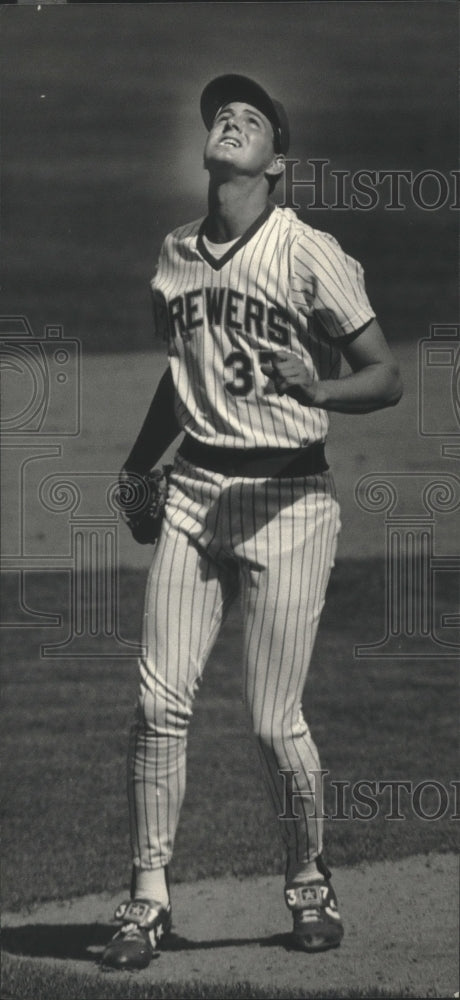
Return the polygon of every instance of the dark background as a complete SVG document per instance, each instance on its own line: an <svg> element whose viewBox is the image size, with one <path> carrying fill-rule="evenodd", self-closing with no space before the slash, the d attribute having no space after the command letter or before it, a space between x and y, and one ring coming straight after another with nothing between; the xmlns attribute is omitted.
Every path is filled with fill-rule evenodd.
<svg viewBox="0 0 460 1000"><path fill-rule="evenodd" d="M339 2L94 4L9 6L0 8L3 58L3 172L2 225L3 239L2 314L26 314L38 335L46 323L63 323L66 336L80 338L86 350L111 351L147 349L153 344L148 284L162 239L171 228L205 213L207 176L200 165L205 134L198 108L200 91L211 77L229 70L253 75L288 107L293 138L290 156L301 160L296 172L301 179L308 176L307 158L328 158L330 170L439 170L447 176L457 165L457 4L448 2ZM369 294L390 342L426 337L430 323L454 323L457 315L458 212L449 207L428 212L413 204L408 185L402 184L404 211L388 211L388 181L380 187L379 206L371 211L308 210L312 192L299 188L300 216L317 228L331 231L365 266ZM424 196L435 198L427 183Z"/></svg>

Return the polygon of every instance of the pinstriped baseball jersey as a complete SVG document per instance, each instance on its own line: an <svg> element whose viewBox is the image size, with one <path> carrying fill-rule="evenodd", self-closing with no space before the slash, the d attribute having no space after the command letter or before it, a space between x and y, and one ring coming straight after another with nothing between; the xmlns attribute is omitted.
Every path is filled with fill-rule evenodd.
<svg viewBox="0 0 460 1000"><path fill-rule="evenodd" d="M334 238L301 222L292 210L270 206L224 254L214 258L203 238L203 219L177 229L165 239L152 285L156 332L167 340L172 375L176 392L176 413L183 431L204 444L232 448L295 448L326 440L329 419L323 409L303 406L287 394L280 396L260 368L276 350L287 349L301 358L314 379L338 378L341 365L337 341L352 334L375 316L365 291L363 269L357 261L345 254Z"/></svg>

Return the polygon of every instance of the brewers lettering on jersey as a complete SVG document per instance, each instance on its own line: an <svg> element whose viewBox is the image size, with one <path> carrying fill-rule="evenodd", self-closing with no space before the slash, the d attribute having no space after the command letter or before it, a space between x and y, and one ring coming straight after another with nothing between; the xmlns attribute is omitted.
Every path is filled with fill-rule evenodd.
<svg viewBox="0 0 460 1000"><path fill-rule="evenodd" d="M402 392L398 368L367 297L362 266L343 251L334 237L301 221L293 211L275 206L268 198L282 174L289 145L289 124L284 107L254 80L233 73L213 79L201 94L201 113L208 132L203 163L209 174L207 215L166 235L152 282L155 333L167 344L168 362L140 432L123 469L123 478L148 472L180 434L163 521L146 588L138 702L128 750L129 806L133 873L130 900L117 911L120 926L104 953L102 963L115 968L147 967L172 922L168 875L185 787L187 732L204 667L231 604L241 602L241 653L233 668L241 671L244 696L265 780L286 852L285 902L293 917L293 944L308 953L339 946L344 930L323 852L320 759L301 706L303 693L340 527L340 514L333 479L325 454L329 412L364 413L397 403ZM341 355L346 358L351 372L341 376Z"/></svg>

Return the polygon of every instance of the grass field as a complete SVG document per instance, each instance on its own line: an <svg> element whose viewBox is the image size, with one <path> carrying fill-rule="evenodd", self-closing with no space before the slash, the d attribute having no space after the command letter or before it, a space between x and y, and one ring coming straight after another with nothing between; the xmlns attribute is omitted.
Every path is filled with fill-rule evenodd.
<svg viewBox="0 0 460 1000"><path fill-rule="evenodd" d="M253 984L242 982L230 986L218 981L205 984L193 981L172 983L160 982L147 984L136 983L135 976L113 979L110 975L86 976L55 970L51 971L35 970L31 978L31 963L27 961L13 963L7 958L2 974L4 989L1 1000L45 1000L53 1000L58 997L62 1000L115 1000L126 1000L127 995L132 1000L204 1000L275 1000L350 1000L379 1000L396 995L392 992L371 986L353 989L345 993L327 989L310 991L308 987L297 990L266 990L254 988ZM418 995L410 990L402 989L398 994L398 998L414 997ZM436 991L428 990L425 997L440 997Z"/></svg>
<svg viewBox="0 0 460 1000"><path fill-rule="evenodd" d="M36 901L120 888L130 880L125 795L125 747L136 691L135 660L42 660L38 644L58 638L54 630L7 630L4 637L4 782L3 905L10 910ZM402 780L417 783L434 779L447 787L456 776L455 730L457 690L455 661L356 660L352 654L355 637L354 607L360 606L360 641L372 641L381 630L383 561L339 561L334 571L305 694L305 711L328 774L325 784L325 812L331 817L340 815L335 782ZM171 875L174 882L230 874L238 876L282 872L284 863L276 825L260 778L258 760L241 700L238 664L237 609L225 625L206 671L190 733L188 787ZM449 818L454 811L453 799L444 817L431 821L415 816L410 798L401 797L404 820L391 820L389 791L381 791L377 817L368 821L350 818L351 791L346 792L344 819L326 821L328 856L334 865L456 849L456 824ZM122 635L135 640L140 622L145 572L122 572ZM66 610L66 585L62 577L46 574L45 582L33 579L28 593L35 607ZM428 789L422 803L424 814L437 813L437 795Z"/></svg>
<svg viewBox="0 0 460 1000"><path fill-rule="evenodd" d="M39 643L59 638L55 631L30 629L4 632L4 716L2 737L4 766L3 906L11 911L48 899L64 899L87 893L118 891L129 881L129 853L124 779L126 740L136 689L136 663L132 660L41 660ZM326 781L325 811L332 816L338 812L330 781L382 780L437 781L448 787L456 775L455 733L458 691L455 661L354 660L355 604L366 623L359 640L372 640L380 632L384 565L382 560L339 561L333 574L305 695L305 710L330 775ZM249 876L283 872L283 859L275 823L259 775L259 767L240 696L236 613L228 618L207 668L191 728L187 793L171 872L173 883L223 875ZM325 989L264 989L245 982L210 981L163 979L160 966L147 983L130 976L112 977L92 969L69 967L69 956L80 957L79 928L67 927L63 925L50 952L50 928L44 926L45 960L25 956L40 955L40 927L35 928L33 942L6 929L2 967L2 1000L144 1000L158 998L275 998L283 1000L302 998L416 997L421 994L409 987L391 991L365 980L365 956L357 988ZM406 799L401 798L404 820L389 821L390 800L382 793L378 814L372 821L331 819L326 822L327 857L332 865L345 865L387 858L393 860L418 853L455 851L457 842L453 795L446 816L432 822L417 817ZM146 572L122 571L122 635L137 638ZM28 595L34 608L67 611L66 580L48 573L43 580L29 579ZM103 930L87 925L81 928L86 941L97 942ZM424 797L424 812L436 812L437 801ZM7 584L4 596L5 612L15 596ZM428 983L424 997L445 995Z"/></svg>
<svg viewBox="0 0 460 1000"><path fill-rule="evenodd" d="M91 892L117 892L130 881L125 784L126 739L136 693L137 669L134 659L42 659L39 644L56 642L66 637L69 613L69 577L63 574L27 572L26 601L37 611L63 613L62 629L2 629L3 693L3 905L8 912L46 900L69 898ZM305 712L329 773L325 784L327 813L337 815L335 782L400 780L441 782L447 788L456 775L456 726L458 694L454 659L434 659L354 659L353 646L375 641L385 633L385 538L382 518L360 512L353 497L358 480L366 470L432 470L429 480L450 471L438 454L438 442L417 435L417 353L407 345L399 350L407 389L400 407L356 420L334 418L328 454L341 497L343 530L337 565L333 573L305 696ZM171 872L174 884L214 876L282 873L283 857L275 821L260 778L259 765L240 695L237 608L225 626L205 674L191 728L188 789ZM65 444L63 465L66 470L118 469L137 431L158 374L156 357L99 355L83 361L83 422L79 437ZM2 970L4 1000L57 1000L88 997L265 996L264 990L218 980L164 982L155 974L155 985L101 978L91 968L75 973L55 957L52 970L43 968L27 947L10 947L6 936ZM378 797L379 813L373 821L332 819L325 824L328 858L333 867L456 850L456 823L450 819L453 807L435 821L417 818L406 795L402 793L403 820L386 820L390 805L388 789ZM139 638L145 580L150 553L133 543L127 530L120 532L120 634L127 639ZM58 556L67 549L68 513L47 520L37 498L37 481L61 467L48 460L28 481L25 551ZM4 464L3 524L6 547L12 545L18 502L15 475L8 486ZM439 574L433 619L455 608L456 574ZM454 514L436 517L435 553L455 554ZM355 989L345 995L386 996L378 979L371 983L364 954ZM16 593L11 575L3 575L2 620L14 618ZM425 403L442 427L442 402L432 387ZM406 964L396 996L418 994L409 988L411 966ZM325 990L291 992L290 996L334 996L325 977ZM417 502L407 484L402 490L403 510ZM133 398L129 411L121 414L117 399ZM436 812L437 802L425 796L423 810ZM109 380L113 392L104 396L99 388ZM425 996L444 995L428 983ZM56 427L63 426L65 412L55 413ZM96 652L110 652L102 638ZM439 969L443 950L433 957Z"/></svg>

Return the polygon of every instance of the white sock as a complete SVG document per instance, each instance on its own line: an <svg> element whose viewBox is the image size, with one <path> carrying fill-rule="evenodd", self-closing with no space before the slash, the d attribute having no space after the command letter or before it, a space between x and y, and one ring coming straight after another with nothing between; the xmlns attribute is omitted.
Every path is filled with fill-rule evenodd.
<svg viewBox="0 0 460 1000"><path fill-rule="evenodd" d="M164 906L167 906L169 902L169 897L164 868L158 868L152 870L140 869L136 869L135 876L135 887L134 898L151 900L159 903Z"/></svg>
<svg viewBox="0 0 460 1000"><path fill-rule="evenodd" d="M320 880L323 877L319 871L315 859L314 860L301 863L297 863L290 869L287 881L288 883L304 884L308 882Z"/></svg>

